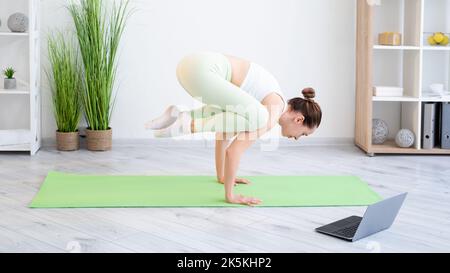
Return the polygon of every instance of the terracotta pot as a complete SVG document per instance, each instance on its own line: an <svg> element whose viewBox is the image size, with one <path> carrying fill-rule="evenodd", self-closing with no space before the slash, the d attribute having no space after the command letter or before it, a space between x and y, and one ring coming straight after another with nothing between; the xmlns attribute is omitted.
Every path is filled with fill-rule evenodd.
<svg viewBox="0 0 450 273"><path fill-rule="evenodd" d="M87 128L86 132L87 144L87 149L91 151L108 151L112 149L112 129L104 130L100 131L90 130L90 128Z"/></svg>
<svg viewBox="0 0 450 273"><path fill-rule="evenodd" d="M80 145L79 142L79 135L78 131L76 132L67 133L59 132L57 130L56 135L57 149L60 151L74 151L79 150Z"/></svg>

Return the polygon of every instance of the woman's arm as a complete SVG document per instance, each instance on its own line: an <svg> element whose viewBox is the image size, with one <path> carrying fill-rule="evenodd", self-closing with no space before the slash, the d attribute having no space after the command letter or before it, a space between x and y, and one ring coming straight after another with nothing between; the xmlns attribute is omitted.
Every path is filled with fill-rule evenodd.
<svg viewBox="0 0 450 273"><path fill-rule="evenodd" d="M264 105L268 107L269 113L269 120L267 126L254 132L241 132L226 150L225 155L224 179L225 189L225 197L228 203L241 204L252 206L261 204L263 202L257 198L249 197L245 197L240 195L236 195L232 192L235 184L237 171L240 163L240 160L245 151L254 144L256 140L272 129L277 123L277 121L283 110L283 107L272 107ZM275 100L282 100L277 94Z"/></svg>
<svg viewBox="0 0 450 273"><path fill-rule="evenodd" d="M240 133L230 146L226 149L225 162L225 172L224 170L225 178L224 182L225 186L225 197L227 202L235 204L254 205L259 205L262 201L256 198L249 197L245 197L240 195L235 195L233 192L234 184L235 186L236 175L242 155L256 140L259 136L259 132L249 132L245 133Z"/></svg>
<svg viewBox="0 0 450 273"><path fill-rule="evenodd" d="M231 141L232 140L228 138L226 134L220 133L216 133L215 155L216 170L217 178L220 183L224 183L224 177L225 153Z"/></svg>
<svg viewBox="0 0 450 273"><path fill-rule="evenodd" d="M236 135L237 134L232 134L216 133L215 157L217 179L219 181L217 182L224 184L225 178L224 170L225 168L225 162L226 150L229 146L231 142L231 141ZM236 177L235 182L241 184L248 184L251 182L246 179L238 178L237 179Z"/></svg>

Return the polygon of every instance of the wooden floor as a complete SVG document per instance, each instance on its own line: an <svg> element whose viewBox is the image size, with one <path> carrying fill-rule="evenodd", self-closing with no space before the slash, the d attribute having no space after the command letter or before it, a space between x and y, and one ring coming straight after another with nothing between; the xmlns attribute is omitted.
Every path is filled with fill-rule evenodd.
<svg viewBox="0 0 450 273"><path fill-rule="evenodd" d="M84 150L72 153L58 153L52 147L44 148L35 158L24 154L0 153L0 252L450 252L450 156L386 156L368 157L355 147L347 145L335 146L284 147L274 152L262 152L256 147L243 158L240 175L356 175L367 181L374 190L385 198L406 191L410 194L395 224L391 229L355 243L349 243L315 233L314 228L344 217L363 214L365 208L297 208L185 209L69 209L35 210L26 208L38 190L48 171L53 170L90 174L195 175L214 175L213 158L213 148L157 147L130 144L122 145L107 153L92 153Z"/></svg>

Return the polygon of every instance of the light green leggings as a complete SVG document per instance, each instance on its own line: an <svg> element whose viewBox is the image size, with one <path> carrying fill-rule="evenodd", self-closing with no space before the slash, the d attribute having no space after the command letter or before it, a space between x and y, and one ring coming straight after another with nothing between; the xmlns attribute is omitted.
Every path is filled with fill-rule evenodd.
<svg viewBox="0 0 450 273"><path fill-rule="evenodd" d="M191 111L191 116L194 121L194 126L195 132L215 132L228 133L251 132L255 131L267 125L269 115L266 107L253 97L237 86L231 83L232 73L232 66L227 57L221 54L209 52L200 52L185 57L179 64L177 68L177 77L180 83L187 92L194 98L205 104L204 108L196 109Z"/></svg>

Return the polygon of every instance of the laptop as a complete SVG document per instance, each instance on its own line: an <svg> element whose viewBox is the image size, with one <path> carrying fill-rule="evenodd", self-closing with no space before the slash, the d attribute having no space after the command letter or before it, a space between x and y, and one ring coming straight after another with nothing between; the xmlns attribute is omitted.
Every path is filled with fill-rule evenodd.
<svg viewBox="0 0 450 273"><path fill-rule="evenodd" d="M403 193L403 194L381 201L368 207L363 217L353 216L324 226L316 229L317 232L353 242L387 229L391 227L408 193Z"/></svg>

